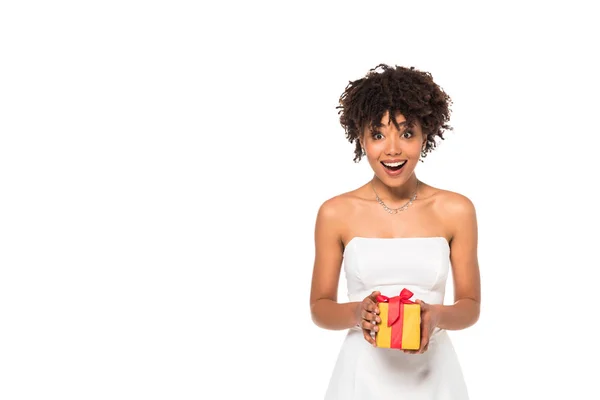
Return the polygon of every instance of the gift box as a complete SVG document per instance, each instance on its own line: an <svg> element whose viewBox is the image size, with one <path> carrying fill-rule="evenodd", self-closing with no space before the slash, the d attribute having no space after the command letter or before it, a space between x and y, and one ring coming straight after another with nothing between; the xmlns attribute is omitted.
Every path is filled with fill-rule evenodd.
<svg viewBox="0 0 600 400"><path fill-rule="evenodd" d="M414 293L404 288L398 296L390 297L379 295L377 297L377 301L380 312L381 323L378 325L379 329L375 338L377 347L402 349L409 350L418 350L420 347L420 340L421 334L420 330L421 316L421 312L420 305L410 300Z"/></svg>

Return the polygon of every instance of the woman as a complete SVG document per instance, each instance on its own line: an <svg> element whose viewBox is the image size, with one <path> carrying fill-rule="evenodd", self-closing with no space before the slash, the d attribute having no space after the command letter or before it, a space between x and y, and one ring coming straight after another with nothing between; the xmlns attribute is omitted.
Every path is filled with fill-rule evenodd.
<svg viewBox="0 0 600 400"><path fill-rule="evenodd" d="M311 313L315 325L330 330L349 329L336 362L326 394L326 400L449 399L467 399L468 395L458 359L446 331L468 328L478 320L480 307L480 281L477 254L477 225L475 209L471 201L463 195L431 186L419 180L415 173L416 164L436 147L436 137L443 139L444 130L450 130L449 121L451 99L433 80L430 74L413 68L393 67L381 64L361 79L350 82L340 99L340 121L350 142L355 144L355 162L365 156L374 172L372 180L358 188L325 201L318 210L315 232L315 260L310 298ZM401 350L376 347L375 336L382 322L377 304L377 295L397 296L403 288L410 290L421 309L420 346L419 350ZM336 299L342 261L348 287L349 302L340 304ZM453 276L455 302L444 306L445 287L450 268Z"/></svg>

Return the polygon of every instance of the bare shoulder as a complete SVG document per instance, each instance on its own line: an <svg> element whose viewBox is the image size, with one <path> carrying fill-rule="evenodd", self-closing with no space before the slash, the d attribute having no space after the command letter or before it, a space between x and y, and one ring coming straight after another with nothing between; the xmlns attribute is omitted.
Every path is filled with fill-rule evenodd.
<svg viewBox="0 0 600 400"><path fill-rule="evenodd" d="M328 231L335 232L336 236L341 240L348 228L348 226L353 217L359 210L363 200L359 189L337 195L324 201L319 208L317 219L317 226L323 228L326 226Z"/></svg>
<svg viewBox="0 0 600 400"><path fill-rule="evenodd" d="M431 198L433 201L434 208L442 215L446 217L462 217L475 214L475 207L473 202L466 196L462 194L448 190L436 189Z"/></svg>
<svg viewBox="0 0 600 400"><path fill-rule="evenodd" d="M349 202L345 195L346 194L340 194L324 201L319 207L318 216L331 221L336 220L341 217L344 213L344 211L348 208Z"/></svg>
<svg viewBox="0 0 600 400"><path fill-rule="evenodd" d="M341 217L345 212L348 206L348 201L345 197L344 194L340 194L326 200L320 205L317 216L318 221L321 221L321 223L326 223L329 225L336 225L340 223L342 219Z"/></svg>
<svg viewBox="0 0 600 400"><path fill-rule="evenodd" d="M355 210L361 198L360 188L356 190L345 192L328 199L322 203L319 210L319 214L323 215L324 217L334 219L343 216L347 216L351 211Z"/></svg>
<svg viewBox="0 0 600 400"><path fill-rule="evenodd" d="M450 237L454 240L458 233L472 232L476 235L477 228L476 211L474 203L466 196L462 194L448 190L437 189L431 197L432 207L435 213L446 227Z"/></svg>

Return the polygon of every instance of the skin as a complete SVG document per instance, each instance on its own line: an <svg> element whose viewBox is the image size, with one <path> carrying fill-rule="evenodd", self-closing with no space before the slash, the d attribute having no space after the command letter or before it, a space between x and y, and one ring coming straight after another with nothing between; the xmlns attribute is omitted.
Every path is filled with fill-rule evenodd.
<svg viewBox="0 0 600 400"><path fill-rule="evenodd" d="M316 325L325 329L336 330L348 329L360 323L365 340L376 346L370 332L378 332L378 325L381 321L375 300L378 292L374 292L360 302L337 303L337 293L344 249L353 237L445 237L449 244L454 288L454 305L428 304L416 298L422 309L421 346L420 350L402 350L407 353L420 354L427 351L430 337L435 327L447 330L461 330L475 324L479 317L480 309L480 277L477 253L477 223L474 205L467 197L457 193L436 188L419 181L417 198L410 207L396 214L388 214L376 200L372 187L388 207L397 208L407 203L414 192L418 180L415 171L426 137L417 121L413 127L407 127L403 114L396 114L396 120L400 125L400 131L395 126L386 112L375 134L366 126L359 140L374 174L371 181L352 191L338 195L324 202L318 210L315 228L315 256L310 297L311 316ZM380 161L400 158L407 161L403 173L397 177L389 177Z"/></svg>

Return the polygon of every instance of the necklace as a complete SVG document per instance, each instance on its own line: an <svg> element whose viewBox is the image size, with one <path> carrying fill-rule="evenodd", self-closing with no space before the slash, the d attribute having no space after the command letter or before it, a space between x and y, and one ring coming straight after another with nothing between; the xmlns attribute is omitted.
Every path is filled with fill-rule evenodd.
<svg viewBox="0 0 600 400"><path fill-rule="evenodd" d="M386 211L391 214L395 214L399 212L403 211L411 205L416 198L417 196L417 192L419 184L419 181L417 181L417 185L415 189L415 191L407 203L406 203L400 207L395 209L389 208L379 197L375 189L372 181L371 180L371 185L374 192L376 196L377 201L381 204Z"/></svg>

